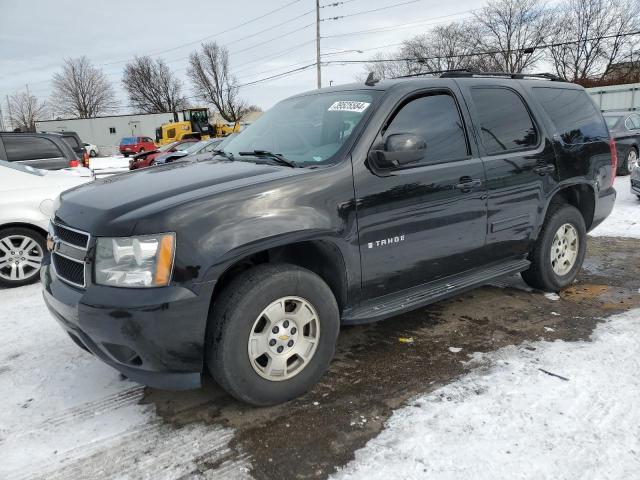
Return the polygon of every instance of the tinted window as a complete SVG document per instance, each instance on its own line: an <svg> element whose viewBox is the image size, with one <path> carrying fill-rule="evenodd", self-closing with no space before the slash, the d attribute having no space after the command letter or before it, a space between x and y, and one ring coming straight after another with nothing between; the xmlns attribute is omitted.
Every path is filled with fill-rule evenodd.
<svg viewBox="0 0 640 480"><path fill-rule="evenodd" d="M514 91L503 88L472 88L472 97L476 108L484 146L488 154L496 154L533 147L538 144L538 135L528 111L521 98Z"/></svg>
<svg viewBox="0 0 640 480"><path fill-rule="evenodd" d="M46 138L31 136L4 136L3 139L8 161L18 161L53 158L58 158L64 156L54 142Z"/></svg>
<svg viewBox="0 0 640 480"><path fill-rule="evenodd" d="M75 137L73 136L64 136L63 139L74 149L82 149L82 148Z"/></svg>
<svg viewBox="0 0 640 480"><path fill-rule="evenodd" d="M419 136L427 143L424 157L420 163L437 163L449 160L456 160L464 158L468 155L466 138L463 124L455 100L448 94L436 94L415 99L403 106L393 119L384 134L384 139L391 135L411 133Z"/></svg>
<svg viewBox="0 0 640 480"><path fill-rule="evenodd" d="M608 138L608 132L600 113L586 92L582 90L545 87L537 87L533 89L534 94L538 99L556 127L563 142L567 144L577 144L590 142Z"/></svg>

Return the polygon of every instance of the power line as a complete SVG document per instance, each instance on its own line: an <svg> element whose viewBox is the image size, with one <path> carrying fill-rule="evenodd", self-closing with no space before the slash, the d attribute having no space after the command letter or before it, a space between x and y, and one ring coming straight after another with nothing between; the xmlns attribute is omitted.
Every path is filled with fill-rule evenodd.
<svg viewBox="0 0 640 480"><path fill-rule="evenodd" d="M182 48L199 43L205 40L222 35L223 34L232 31L266 17L300 2L301 0L293 0L293 1L259 16L228 28L220 32L200 38L200 39L183 44L151 54L149 56L155 56ZM99 64L101 66L106 66L126 62L130 60L130 58L107 63Z"/></svg>
<svg viewBox="0 0 640 480"><path fill-rule="evenodd" d="M337 20L349 17L357 16L385 10L398 7L416 3L424 0L410 0L398 3L374 9L367 10L339 16L325 18L320 21L330 21Z"/></svg>

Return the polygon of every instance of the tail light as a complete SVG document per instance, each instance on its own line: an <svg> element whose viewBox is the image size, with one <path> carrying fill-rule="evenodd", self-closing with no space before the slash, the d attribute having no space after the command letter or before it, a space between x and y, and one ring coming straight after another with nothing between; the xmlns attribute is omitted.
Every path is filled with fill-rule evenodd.
<svg viewBox="0 0 640 480"><path fill-rule="evenodd" d="M610 137L609 143L611 155L611 167L612 171L611 176L611 186L613 186L615 180L617 169L618 162L617 149L615 141L613 137Z"/></svg>
<svg viewBox="0 0 640 480"><path fill-rule="evenodd" d="M88 168L89 166L89 154L85 152L83 155L83 166Z"/></svg>
<svg viewBox="0 0 640 480"><path fill-rule="evenodd" d="M69 165L72 169L73 168L79 167L79 161L74 159L75 160L70 160Z"/></svg>

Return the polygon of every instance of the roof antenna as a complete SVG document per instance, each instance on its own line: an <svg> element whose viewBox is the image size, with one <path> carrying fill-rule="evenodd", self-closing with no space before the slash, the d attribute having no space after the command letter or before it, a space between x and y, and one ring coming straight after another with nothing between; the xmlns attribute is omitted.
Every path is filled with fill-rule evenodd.
<svg viewBox="0 0 640 480"><path fill-rule="evenodd" d="M374 72L370 72L365 82L365 85L368 86L375 86L379 81L379 80L375 78Z"/></svg>

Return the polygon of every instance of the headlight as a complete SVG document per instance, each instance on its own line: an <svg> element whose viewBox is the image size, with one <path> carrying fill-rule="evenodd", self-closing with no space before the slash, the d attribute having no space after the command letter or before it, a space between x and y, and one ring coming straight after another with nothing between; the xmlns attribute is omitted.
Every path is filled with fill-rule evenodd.
<svg viewBox="0 0 640 480"><path fill-rule="evenodd" d="M95 269L95 283L104 285L122 287L159 287L168 285L171 277L175 247L175 234L170 232L165 234L111 238L101 237L97 239Z"/></svg>

